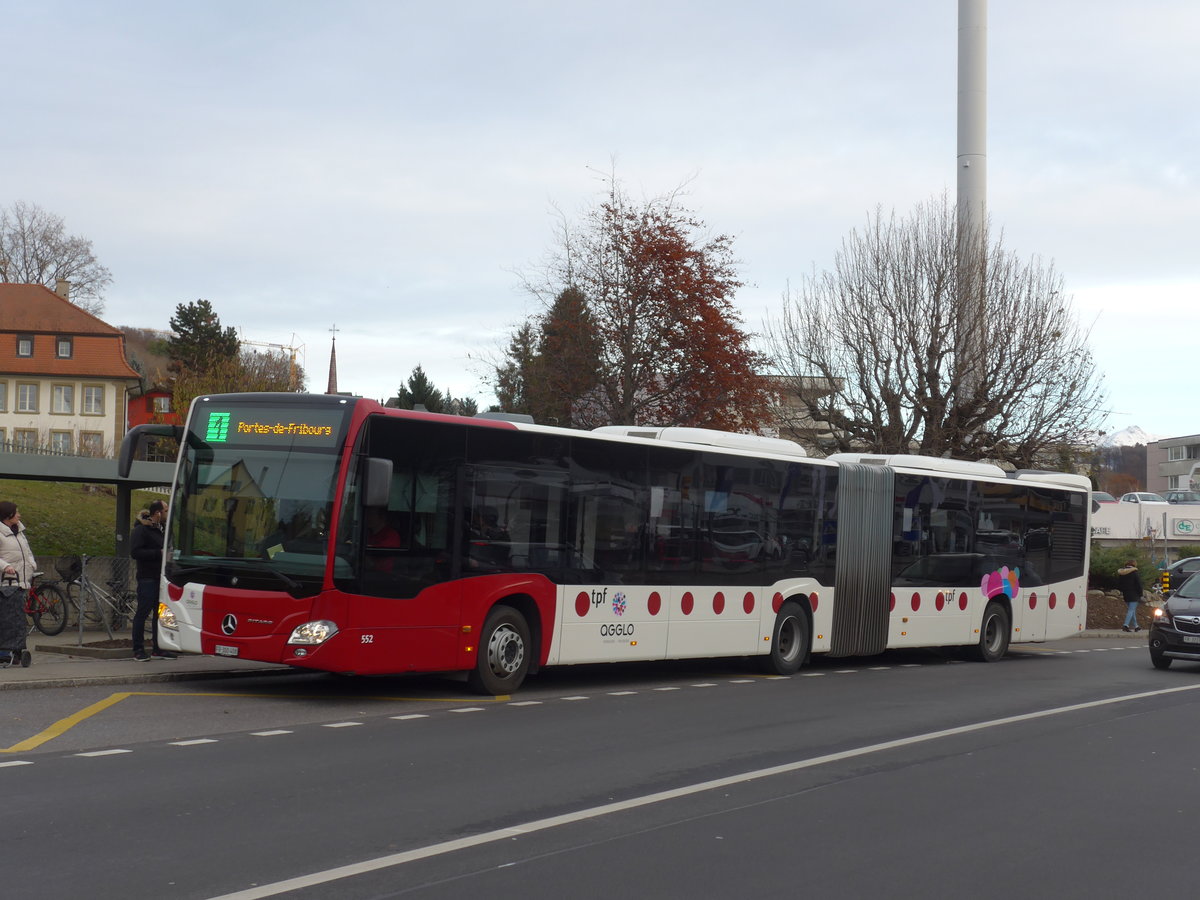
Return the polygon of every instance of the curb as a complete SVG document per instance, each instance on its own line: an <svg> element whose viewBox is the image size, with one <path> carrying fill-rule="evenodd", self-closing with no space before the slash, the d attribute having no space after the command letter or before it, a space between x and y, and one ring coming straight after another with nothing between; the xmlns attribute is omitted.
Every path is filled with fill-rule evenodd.
<svg viewBox="0 0 1200 900"><path fill-rule="evenodd" d="M79 687L103 685L142 684L252 677L291 675L306 671L289 667L275 669L210 671L189 673L181 672L135 674L131 675L97 675L56 678L32 681L0 681L0 691L68 687Z"/></svg>
<svg viewBox="0 0 1200 900"><path fill-rule="evenodd" d="M127 647L117 648L104 648L85 645L59 645L39 644L32 647L34 651L86 658L97 659L129 659L132 655L132 649Z"/></svg>

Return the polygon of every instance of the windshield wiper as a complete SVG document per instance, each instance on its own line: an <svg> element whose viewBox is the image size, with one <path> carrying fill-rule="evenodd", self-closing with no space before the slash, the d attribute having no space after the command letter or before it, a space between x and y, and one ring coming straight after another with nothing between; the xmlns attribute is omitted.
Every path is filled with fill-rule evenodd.
<svg viewBox="0 0 1200 900"><path fill-rule="evenodd" d="M242 560L227 559L221 562L208 563L196 565L179 563L172 561L167 564L176 572L184 574L205 571L229 572L250 570L255 573L267 574L275 577L282 582L290 593L301 589L302 585L284 573L265 565Z"/></svg>

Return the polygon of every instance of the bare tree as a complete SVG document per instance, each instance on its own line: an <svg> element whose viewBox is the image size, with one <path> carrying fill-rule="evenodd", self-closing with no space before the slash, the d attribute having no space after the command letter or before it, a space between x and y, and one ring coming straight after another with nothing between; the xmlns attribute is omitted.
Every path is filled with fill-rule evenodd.
<svg viewBox="0 0 1200 900"><path fill-rule="evenodd" d="M1092 441L1104 416L1102 381L1057 272L1037 259L1020 260L986 231L975 259L956 260L956 217L947 197L918 206L910 218L885 217L878 209L863 231L855 230L844 240L831 272L815 273L786 295L781 318L767 323L768 344L798 411L791 424L798 439L826 450L924 454L1000 460L1028 468L1065 446ZM988 338L984 343L961 341L958 290L962 278L983 283Z"/></svg>
<svg viewBox="0 0 1200 900"><path fill-rule="evenodd" d="M172 384L173 404L175 409L184 414L194 398L203 394L241 392L292 392L303 389L305 373L286 352L273 350L265 351L243 345L232 357L211 358L205 367L186 367L175 375Z"/></svg>
<svg viewBox="0 0 1200 900"><path fill-rule="evenodd" d="M53 290L60 278L71 283L70 301L93 315L100 315L104 308L103 292L112 282L111 272L95 258L91 241L80 236L66 234L63 218L34 205L19 201L10 208L0 208L0 282L41 284Z"/></svg>

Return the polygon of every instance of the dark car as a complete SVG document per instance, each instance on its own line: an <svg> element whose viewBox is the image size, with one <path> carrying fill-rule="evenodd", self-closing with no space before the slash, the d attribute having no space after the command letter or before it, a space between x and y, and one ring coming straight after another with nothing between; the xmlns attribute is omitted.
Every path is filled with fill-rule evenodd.
<svg viewBox="0 0 1200 900"><path fill-rule="evenodd" d="M1184 490L1168 490L1164 496L1167 502L1173 504L1182 504L1195 505L1200 504L1200 491Z"/></svg>
<svg viewBox="0 0 1200 900"><path fill-rule="evenodd" d="M1170 597L1161 608L1155 610L1149 635L1149 650L1153 665L1159 669L1168 669L1175 659L1200 662L1200 576L1195 576L1187 579Z"/></svg>
<svg viewBox="0 0 1200 900"><path fill-rule="evenodd" d="M1168 594L1180 588L1185 580L1193 574L1200 571L1200 557L1189 557L1178 560L1161 572L1164 591Z"/></svg>

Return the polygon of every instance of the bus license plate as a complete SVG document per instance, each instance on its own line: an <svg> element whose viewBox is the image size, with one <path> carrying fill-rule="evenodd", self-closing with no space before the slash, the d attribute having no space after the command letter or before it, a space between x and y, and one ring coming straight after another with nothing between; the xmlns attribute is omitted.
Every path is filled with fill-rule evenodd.
<svg viewBox="0 0 1200 900"><path fill-rule="evenodd" d="M215 645L215 654L228 657L236 657L239 653L239 648L235 646L221 645Z"/></svg>

